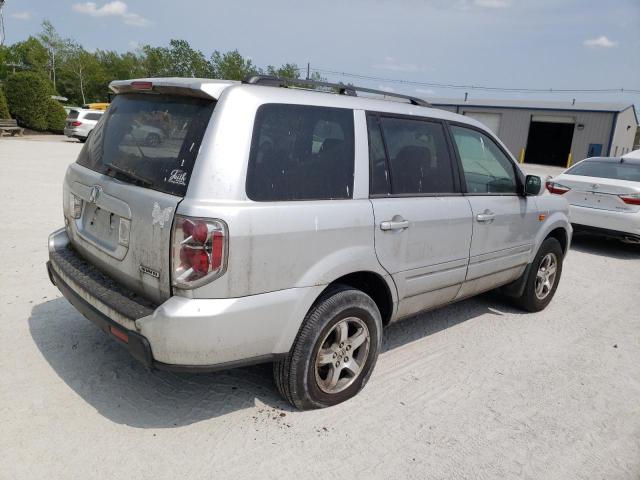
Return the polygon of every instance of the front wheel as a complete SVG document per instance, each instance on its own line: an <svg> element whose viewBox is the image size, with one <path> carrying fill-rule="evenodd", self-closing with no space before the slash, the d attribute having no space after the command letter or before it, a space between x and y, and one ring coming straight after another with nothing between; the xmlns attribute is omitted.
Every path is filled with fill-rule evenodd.
<svg viewBox="0 0 640 480"><path fill-rule="evenodd" d="M520 297L515 299L516 304L525 310L535 312L543 310L550 302L554 296L560 280L562 271L564 253L560 244L556 238L547 238L542 244L530 268L523 293Z"/></svg>
<svg viewBox="0 0 640 480"><path fill-rule="evenodd" d="M274 378L279 391L290 403L301 410L327 407L340 403L354 396L364 387L372 372L377 359L381 343L382 325L381 316L375 302L363 292L346 286L339 286L322 296L309 311L290 351L285 358L274 363Z"/></svg>

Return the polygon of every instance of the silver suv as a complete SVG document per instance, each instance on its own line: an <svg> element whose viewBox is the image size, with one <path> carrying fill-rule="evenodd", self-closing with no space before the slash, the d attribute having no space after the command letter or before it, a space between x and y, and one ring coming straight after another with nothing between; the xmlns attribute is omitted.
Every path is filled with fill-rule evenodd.
<svg viewBox="0 0 640 480"><path fill-rule="evenodd" d="M347 86L254 76L244 82L191 79L155 79L112 82L115 99L65 176L63 204L65 227L50 235L48 271L52 282L79 311L122 344L147 367L178 371L205 371L273 361L277 388L294 406L303 409L330 406L354 396L369 379L381 348L384 325L497 287L528 312L544 309L555 294L572 233L564 198L542 194L540 177L524 175L503 144L485 127L473 119L433 108L419 99ZM160 141L147 141L144 132L158 133Z"/></svg>
<svg viewBox="0 0 640 480"><path fill-rule="evenodd" d="M105 111L75 108L70 110L66 119L64 133L67 137L79 139L82 142L85 142L100 119L101 119Z"/></svg>

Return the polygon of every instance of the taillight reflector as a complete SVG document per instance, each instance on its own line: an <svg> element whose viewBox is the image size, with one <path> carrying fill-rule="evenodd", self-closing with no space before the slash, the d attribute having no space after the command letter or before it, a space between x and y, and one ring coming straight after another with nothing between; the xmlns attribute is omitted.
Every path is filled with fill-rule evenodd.
<svg viewBox="0 0 640 480"><path fill-rule="evenodd" d="M570 188L555 182L551 181L547 181L546 183L546 187L548 191L552 194L562 195L570 191Z"/></svg>
<svg viewBox="0 0 640 480"><path fill-rule="evenodd" d="M624 195L619 195L619 196L623 201L625 204L636 205L640 205L640 194L628 194Z"/></svg>
<svg viewBox="0 0 640 480"><path fill-rule="evenodd" d="M209 282L222 275L226 269L227 253L227 226L222 220L188 218L176 214L172 235L172 285L179 288L194 288Z"/></svg>
<svg viewBox="0 0 640 480"><path fill-rule="evenodd" d="M153 82L139 81L135 81L131 83L131 87L135 90L152 90L153 86Z"/></svg>
<svg viewBox="0 0 640 480"><path fill-rule="evenodd" d="M111 334L117 338L125 343L128 343L128 334L112 326L109 326Z"/></svg>
<svg viewBox="0 0 640 480"><path fill-rule="evenodd" d="M73 121L71 124L72 126L77 127L82 125L82 122L78 121Z"/></svg>

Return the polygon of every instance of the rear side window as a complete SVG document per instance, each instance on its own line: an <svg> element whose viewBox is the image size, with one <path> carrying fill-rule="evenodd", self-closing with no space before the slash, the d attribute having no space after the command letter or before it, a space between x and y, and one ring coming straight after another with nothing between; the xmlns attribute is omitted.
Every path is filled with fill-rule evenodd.
<svg viewBox="0 0 640 480"><path fill-rule="evenodd" d="M104 114L98 113L88 113L84 115L84 118L87 120L91 120L95 121L99 120L102 116Z"/></svg>
<svg viewBox="0 0 640 480"><path fill-rule="evenodd" d="M198 151L215 104L213 100L182 96L141 94L124 94L116 96L112 104L93 130L78 159L79 164L99 172L145 187L175 195L184 196L187 188Z"/></svg>
<svg viewBox="0 0 640 480"><path fill-rule="evenodd" d="M76 110L70 110L68 114L67 119L72 120L74 120L78 118L79 114L80 113Z"/></svg>
<svg viewBox="0 0 640 480"><path fill-rule="evenodd" d="M389 175L392 195L411 195L447 193L456 193L450 153L446 140L444 127L442 123L416 119L383 117L379 119L388 158L388 172L381 168L379 159L377 133L370 130L370 157L373 162L372 169L372 194L381 193L382 176Z"/></svg>
<svg viewBox="0 0 640 480"><path fill-rule="evenodd" d="M476 130L451 125L451 130L459 153L466 181L468 193L499 194L517 194L517 183L514 165L490 137Z"/></svg>
<svg viewBox="0 0 640 480"><path fill-rule="evenodd" d="M347 199L352 197L353 191L354 157L354 138L353 111L348 109L282 104L266 104L257 109L247 176L246 188L248 197L255 201L272 201L330 199Z"/></svg>

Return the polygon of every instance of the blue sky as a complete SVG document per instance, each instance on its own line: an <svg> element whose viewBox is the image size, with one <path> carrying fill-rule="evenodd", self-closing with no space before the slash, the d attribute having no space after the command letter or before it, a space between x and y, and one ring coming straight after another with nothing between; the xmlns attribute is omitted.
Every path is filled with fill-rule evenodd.
<svg viewBox="0 0 640 480"><path fill-rule="evenodd" d="M90 49L130 50L141 44L165 45L172 38L184 38L208 56L214 50L226 51L235 48L261 66L291 62L323 69L386 78L430 82L533 88L617 88L640 89L640 0L376 0L327 0L312 2L297 0L244 1L226 2L201 0L96 0L92 2L69 0L5 0L6 43L13 43L38 32L43 18L50 19L63 36L71 36ZM530 99L612 101L640 104L640 94L580 93L555 94L489 93L468 89L473 98L515 98ZM387 89L428 97L463 97L464 90L409 86L382 80L355 80L325 73L328 80L345 80L371 87Z"/></svg>

